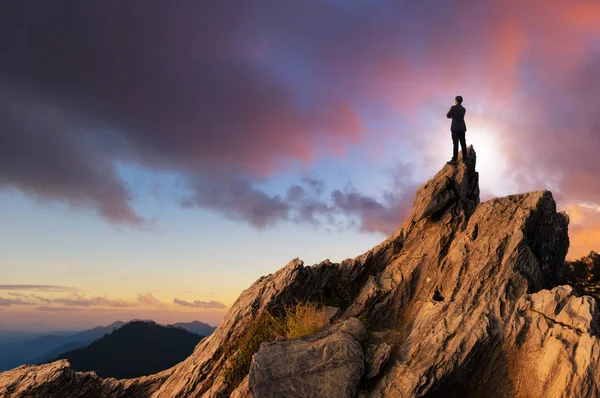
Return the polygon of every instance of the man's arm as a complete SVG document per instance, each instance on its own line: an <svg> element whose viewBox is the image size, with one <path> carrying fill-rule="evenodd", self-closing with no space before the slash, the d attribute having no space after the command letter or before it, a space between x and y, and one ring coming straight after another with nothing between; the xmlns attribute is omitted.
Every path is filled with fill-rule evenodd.
<svg viewBox="0 0 600 398"><path fill-rule="evenodd" d="M451 107L448 113L447 114L447 118L452 118L453 116L453 108L455 107Z"/></svg>

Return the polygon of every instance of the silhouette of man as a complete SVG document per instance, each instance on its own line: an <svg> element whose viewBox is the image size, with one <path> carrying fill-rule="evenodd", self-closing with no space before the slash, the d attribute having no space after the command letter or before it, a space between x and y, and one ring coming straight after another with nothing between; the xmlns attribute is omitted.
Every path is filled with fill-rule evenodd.
<svg viewBox="0 0 600 398"><path fill-rule="evenodd" d="M468 158L465 134L467 129L464 118L467 109L462 106L463 99L462 96L455 96L455 105L451 107L446 117L452 119L451 128L453 144L453 155L452 159L446 163L453 165L457 165L458 151L458 147L459 141L461 146L463 158L463 162L467 162Z"/></svg>

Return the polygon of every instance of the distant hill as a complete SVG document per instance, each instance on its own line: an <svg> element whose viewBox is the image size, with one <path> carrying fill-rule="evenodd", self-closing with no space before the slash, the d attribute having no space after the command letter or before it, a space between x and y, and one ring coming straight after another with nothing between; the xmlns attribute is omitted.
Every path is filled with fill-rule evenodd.
<svg viewBox="0 0 600 398"><path fill-rule="evenodd" d="M44 362L49 359L54 357L63 352L87 345L106 334L123 325L124 322L119 321L106 326L101 326L79 332L75 332L56 334L51 334L29 338L27 337L21 340L13 340L0 345L0 372L25 364Z"/></svg>
<svg viewBox="0 0 600 398"><path fill-rule="evenodd" d="M182 328L186 330L203 336L207 336L211 334L216 328L205 323L198 321L192 321L194 322L180 323L176 323L171 326Z"/></svg>
<svg viewBox="0 0 600 398"><path fill-rule="evenodd" d="M51 360L68 359L73 369L81 371L95 371L100 377L130 378L153 374L166 369L180 362L190 355L203 336L188 331L180 327L168 326L163 326L151 321L134 321L124 325L87 346L70 351L62 354Z"/></svg>

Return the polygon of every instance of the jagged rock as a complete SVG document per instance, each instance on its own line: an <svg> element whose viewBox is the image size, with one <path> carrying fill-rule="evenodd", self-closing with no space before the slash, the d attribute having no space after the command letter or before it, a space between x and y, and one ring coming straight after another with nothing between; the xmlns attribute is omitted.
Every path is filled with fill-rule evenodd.
<svg viewBox="0 0 600 398"><path fill-rule="evenodd" d="M577 297L570 286L561 286L550 290L545 290L522 297L517 304L519 311L514 314L508 326L502 354L506 357L507 379L512 381L512 388L516 396L575 397L600 397L600 375L599 371L600 357L600 342L598 338L598 326L599 316L597 302L589 296Z"/></svg>
<svg viewBox="0 0 600 398"><path fill-rule="evenodd" d="M168 373L164 372L148 377L117 381L113 378L101 379L93 372L74 372L65 359L48 364L38 366L24 365L8 372L0 373L0 397L4 398L19 397L101 397L112 398L128 396L149 396L157 390L160 385L166 378Z"/></svg>
<svg viewBox="0 0 600 398"><path fill-rule="evenodd" d="M228 360L226 347L235 346L254 318L265 311L275 311L282 306L317 297L341 307L341 322L360 318L370 332L364 346L385 343L394 347L386 364L373 379L362 378L361 397L451 397L455 396L494 397L598 397L600 384L598 324L597 303L589 297L578 297L568 287L557 287L568 246L568 216L557 212L551 192L543 191L496 198L480 204L475 152L470 148L471 163L445 167L416 193L412 214L392 236L363 255L337 263L327 260L308 268L297 258L277 272L259 279L241 294L215 332L201 342L189 358L161 374L133 380L102 380L88 373L75 372L58 363L32 368L20 368L0 374L0 396L17 397L77 396L82 391L102 392L103 396L154 397L220 397L231 391L246 395L253 383L248 376L248 386L227 386L221 373ZM251 374L263 376L256 363L274 364L285 349L308 343L301 339L264 344ZM287 384L280 396L294 395L293 385ZM269 376L255 382L270 391ZM299 374L294 373L300 385L310 385ZM311 372L307 378L319 379L319 372ZM327 350L316 351L315 355L327 355ZM350 393L358 396L358 384ZM66 381L59 385L55 380L61 377Z"/></svg>
<svg viewBox="0 0 600 398"><path fill-rule="evenodd" d="M359 319L351 318L341 323L333 325L315 335L289 340L283 340L262 344L258 352L254 355L249 375L250 390L255 397L285 397L289 398L330 397L354 397L357 393L361 377L364 371L364 357L361 345L368 335Z"/></svg>
<svg viewBox="0 0 600 398"><path fill-rule="evenodd" d="M392 350L392 346L384 342L378 344L370 344L365 353L366 370L365 375L366 379L370 379L376 377L379 373L381 369L387 362L391 354Z"/></svg>
<svg viewBox="0 0 600 398"><path fill-rule="evenodd" d="M589 296L577 297L570 286L559 286L550 291L548 290L543 290L533 295L524 297L528 301L526 310L538 313L547 319L580 332L598 336L599 332L598 323L598 309L597 302Z"/></svg>
<svg viewBox="0 0 600 398"><path fill-rule="evenodd" d="M504 325L503 333L492 339L485 346L479 347L480 355L474 357L470 375L464 374L441 388L455 392L453 396L468 396L498 398L503 397L599 397L600 375L598 371L600 346L597 334L598 314L596 301L589 296L577 297L569 286L561 286L550 290L545 290L523 296L517 303L517 309Z"/></svg>
<svg viewBox="0 0 600 398"><path fill-rule="evenodd" d="M460 163L460 167L456 168L449 165L445 166L437 173L435 177L420 187L416 194L413 204L412 220L416 222L440 212L453 203L457 203L461 206L467 217L471 216L479 202L479 195L478 174L475 169L476 154L472 147L469 147L469 155L473 161L473 167L466 167L464 163ZM462 152L458 160L462 161Z"/></svg>

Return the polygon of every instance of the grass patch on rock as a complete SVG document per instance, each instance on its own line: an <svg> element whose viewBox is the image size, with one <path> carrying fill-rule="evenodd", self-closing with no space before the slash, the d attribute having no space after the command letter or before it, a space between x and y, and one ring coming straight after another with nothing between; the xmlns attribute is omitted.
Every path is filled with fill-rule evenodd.
<svg viewBox="0 0 600 398"><path fill-rule="evenodd" d="M257 352L263 342L270 342L282 337L292 339L315 334L328 324L324 309L320 304L312 302L301 302L292 306L284 306L284 315L278 318L269 312L264 312L252 320L245 333L225 348L225 353L230 359L221 374L228 385L227 395L231 393L248 374L252 360L252 356Z"/></svg>

